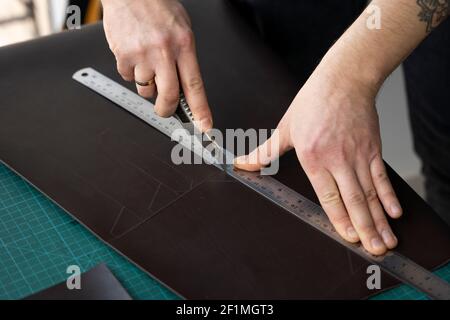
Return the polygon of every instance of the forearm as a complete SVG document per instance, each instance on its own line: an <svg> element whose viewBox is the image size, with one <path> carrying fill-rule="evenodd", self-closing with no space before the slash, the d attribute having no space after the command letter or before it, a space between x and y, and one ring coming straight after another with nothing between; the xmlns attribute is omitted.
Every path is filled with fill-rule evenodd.
<svg viewBox="0 0 450 320"><path fill-rule="evenodd" d="M341 78L335 80L354 84L359 83L364 87L376 94L379 88L389 74L415 49L424 38L448 16L449 12L450 0L440 0L436 1L424 0L375 0L370 3L379 8L381 23L379 29L369 28L368 21L373 18L372 13L365 11L344 34L329 51L318 68Z"/></svg>

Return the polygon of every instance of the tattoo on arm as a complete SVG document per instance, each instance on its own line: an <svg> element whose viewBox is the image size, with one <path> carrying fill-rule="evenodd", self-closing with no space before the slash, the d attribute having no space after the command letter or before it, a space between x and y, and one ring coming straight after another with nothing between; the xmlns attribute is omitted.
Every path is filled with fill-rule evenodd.
<svg viewBox="0 0 450 320"><path fill-rule="evenodd" d="M419 14L420 21L424 21L427 24L426 31L428 33L432 31L449 15L450 11L450 0L416 0L417 4L421 7L421 11Z"/></svg>

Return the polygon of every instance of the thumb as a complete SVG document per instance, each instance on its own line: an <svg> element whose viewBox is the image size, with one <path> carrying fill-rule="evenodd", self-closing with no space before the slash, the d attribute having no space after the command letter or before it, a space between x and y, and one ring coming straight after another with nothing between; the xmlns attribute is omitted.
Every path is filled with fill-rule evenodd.
<svg viewBox="0 0 450 320"><path fill-rule="evenodd" d="M248 171L259 171L263 168L267 166L273 161L277 159L292 148L292 147L289 141L289 137L285 131L277 128L271 136L271 137L258 147L247 155L235 158L234 163L234 167L241 170Z"/></svg>

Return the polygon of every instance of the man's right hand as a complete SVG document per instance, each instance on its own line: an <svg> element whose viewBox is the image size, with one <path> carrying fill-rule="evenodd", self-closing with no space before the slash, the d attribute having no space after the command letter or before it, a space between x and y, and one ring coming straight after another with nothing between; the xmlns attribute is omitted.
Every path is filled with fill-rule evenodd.
<svg viewBox="0 0 450 320"><path fill-rule="evenodd" d="M137 84L137 88L140 95L147 98L157 95L155 110L157 114L163 117L171 116L175 111L179 102L180 83L195 118L198 122L203 132L212 128L212 117L207 100L196 54L195 43L188 14L180 3L176 0L103 0L104 12L104 28L109 45L117 60L117 68L122 77L127 81L135 81L144 85Z"/></svg>

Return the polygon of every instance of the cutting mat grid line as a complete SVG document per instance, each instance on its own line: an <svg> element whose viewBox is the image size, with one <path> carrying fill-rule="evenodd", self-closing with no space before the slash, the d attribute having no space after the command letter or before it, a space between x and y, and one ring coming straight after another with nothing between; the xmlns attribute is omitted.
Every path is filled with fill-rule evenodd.
<svg viewBox="0 0 450 320"><path fill-rule="evenodd" d="M160 300L179 299L179 297L164 287L124 258L97 238L41 193L5 166L0 163L0 299L19 299L58 283L65 281L67 277L66 270L69 265L75 264L80 266L83 272L102 262L106 263L134 299L156 299ZM424 295L409 286L402 285L378 295L372 299L427 299ZM441 277L450 282L450 264L435 272Z"/></svg>
<svg viewBox="0 0 450 320"><path fill-rule="evenodd" d="M87 270L104 261L119 280L135 299L179 299L176 295L169 291L95 237L91 233L33 187L0 163L0 299L19 299L60 282L65 281L67 277L66 270L69 265L75 264L80 266L83 272Z"/></svg>

